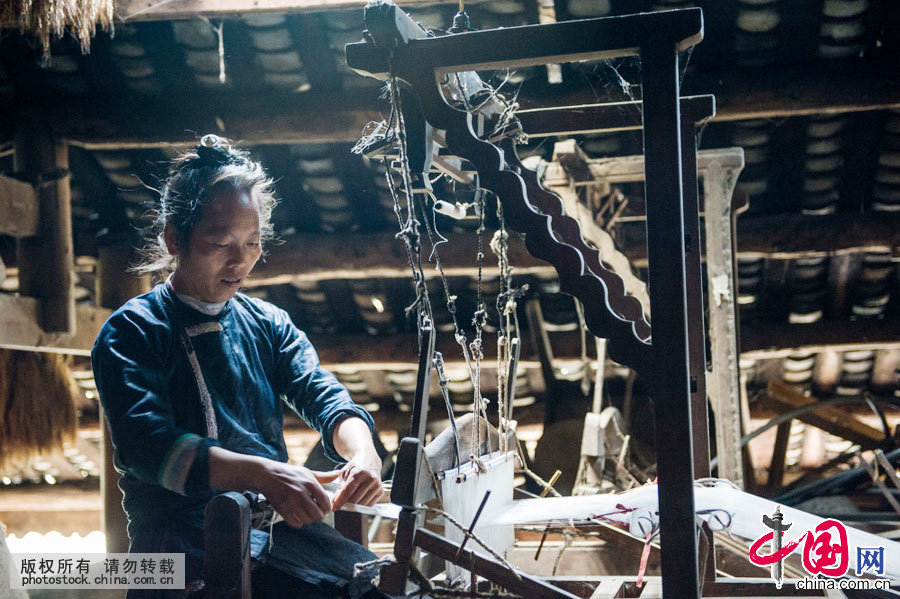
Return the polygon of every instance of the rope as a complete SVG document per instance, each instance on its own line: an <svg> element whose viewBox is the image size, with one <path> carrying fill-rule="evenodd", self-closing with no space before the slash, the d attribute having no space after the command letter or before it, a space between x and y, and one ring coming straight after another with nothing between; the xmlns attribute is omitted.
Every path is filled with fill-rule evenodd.
<svg viewBox="0 0 900 599"><path fill-rule="evenodd" d="M432 309L425 282L424 270L422 264L419 224L416 215L408 157L408 145L402 109L402 101L396 77L389 59L389 65L391 69L390 88L390 95L393 113L396 117L397 137L399 141L400 167L403 190L406 196L407 220L403 223L402 212L399 203L399 197L393 184L389 168L387 175L395 211L402 230L396 235L405 242L413 273L416 291L416 300L405 309L408 316L415 308L417 315L417 322L420 332L427 322L434 322Z"/></svg>
<svg viewBox="0 0 900 599"><path fill-rule="evenodd" d="M469 346L475 363L473 383L473 414L474 420L472 449L479 446L481 424L479 415L487 422L486 402L481 393L480 377L481 373L481 361L483 357L483 329L487 319L487 312L484 300L482 284L483 280L485 213L484 192L478 198L479 225L476 231L478 242L477 264L478 268L476 289L477 295L477 308L473 316L472 322L475 330L475 338ZM487 450L491 452L490 441L490 435L487 434Z"/></svg>
<svg viewBox="0 0 900 599"><path fill-rule="evenodd" d="M587 344L586 325L583 304L577 299L573 298L574 302L579 326L580 338L580 357L582 372L582 376L580 389L586 399L590 391L590 363L587 354Z"/></svg>
<svg viewBox="0 0 900 599"><path fill-rule="evenodd" d="M369 561L354 563L353 577L354 579L363 578L370 579L375 577L369 576L368 573L376 568L380 570L383 566L397 563L395 556L390 554Z"/></svg>
<svg viewBox="0 0 900 599"><path fill-rule="evenodd" d="M517 451L523 471L542 487L549 489L552 494L558 497L563 497L560 493L546 481L544 480L538 475L528 468L526 459L526 455L521 445L521 441L517 439Z"/></svg>
<svg viewBox="0 0 900 599"><path fill-rule="evenodd" d="M477 543L495 559L500 562L515 576L521 581L521 577L511 564L495 550L483 541L476 535L468 530L469 529L444 510L436 508L425 506L425 510L429 512L435 513L443 517L449 522L455 526L461 531L469 534L469 538Z"/></svg>
<svg viewBox="0 0 900 599"><path fill-rule="evenodd" d="M459 452L459 434L448 391L448 380L444 368L444 362L441 352L435 350L434 361L434 366L437 373L440 387L442 395L448 415L453 435L454 447L454 454L458 476L461 463Z"/></svg>
<svg viewBox="0 0 900 599"><path fill-rule="evenodd" d="M496 302L496 308L500 314L497 347L498 422L500 427L500 450L504 452L508 451L508 435L512 411L510 380L512 358L511 351L512 340L511 327L511 313L515 311L516 304L514 298L510 296L512 270L508 260L508 235L503 217L502 204L498 198L496 211L500 227L495 233L490 243L491 250L497 256L500 273L500 290Z"/></svg>
<svg viewBox="0 0 900 599"><path fill-rule="evenodd" d="M551 576L556 576L558 568L562 558L563 554L567 548L571 546L573 539L572 534L567 531L563 531L562 533L565 539L564 543L556 557L554 563Z"/></svg>
<svg viewBox="0 0 900 599"><path fill-rule="evenodd" d="M450 293L449 283L444 272L437 246L447 241L437 230L436 225L432 230L432 223L425 217L425 227L429 242L432 246L432 251L431 256L434 257L435 263L438 270L445 296L446 303L453 322L455 334L458 338L461 335L465 340L464 332L459 327L456 310L456 296ZM435 236L439 236L443 240L439 242L433 241ZM420 199L422 212L426 213L424 205Z"/></svg>

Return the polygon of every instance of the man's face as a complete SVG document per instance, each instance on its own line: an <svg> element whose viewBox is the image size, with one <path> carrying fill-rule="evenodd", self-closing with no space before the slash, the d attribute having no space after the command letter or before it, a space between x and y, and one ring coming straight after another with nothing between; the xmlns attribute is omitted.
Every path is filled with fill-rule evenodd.
<svg viewBox="0 0 900 599"><path fill-rule="evenodd" d="M195 226L191 234L189 246L185 248L175 240L171 231L167 231L166 238L169 251L178 256L178 265L173 277L173 283L177 291L206 302L222 302L231 298L238 290L261 255L259 211L257 201L243 191L226 190L218 193L206 207L203 219Z"/></svg>

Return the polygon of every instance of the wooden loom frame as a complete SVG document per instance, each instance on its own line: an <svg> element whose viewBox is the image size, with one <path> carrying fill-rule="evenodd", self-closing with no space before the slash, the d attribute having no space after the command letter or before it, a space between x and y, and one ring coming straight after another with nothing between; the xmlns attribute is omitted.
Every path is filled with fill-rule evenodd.
<svg viewBox="0 0 900 599"><path fill-rule="evenodd" d="M403 117L415 127L408 132L411 171L420 172L431 164L431 129L446 131L445 144L450 153L470 161L478 172L480 186L493 192L502 204L510 228L524 234L528 252L551 263L559 273L561 289L583 301L587 327L595 336L609 338L609 356L639 372L649 383L657 415L657 440L663 593L670 597L698 597L700 592L697 528L694 519L693 481L695 469L707 475L709 463L706 411L702 296L701 292L696 152L693 139L696 123L714 114L713 100L709 96L687 101L689 118L682 122L680 114L678 54L702 39L702 13L698 8L432 37L388 0L373 0L366 6L367 41L346 45L348 66L365 75L385 79L393 76L405 84ZM542 187L536 174L523 166L515 155L515 144L507 140L501 148L477 138L473 114L451 107L439 90L439 76L454 72L515 67L637 55L642 59L644 110L639 117L644 136L651 311L654 315L652 342L638 301L626 295L621 278L602 264L597 253L584 243L577 222L563 213L559 199ZM424 331L411 435L401 441L392 500L402 507L394 550L398 563L382 570L382 589L390 593L405 592L409 565L419 547L463 566L528 597L569 597L573 595L533 578L513 573L497 562L464 549L422 528L417 505L433 344L432 331ZM697 415L695 430L702 442L695 466L692 436L692 411Z"/></svg>

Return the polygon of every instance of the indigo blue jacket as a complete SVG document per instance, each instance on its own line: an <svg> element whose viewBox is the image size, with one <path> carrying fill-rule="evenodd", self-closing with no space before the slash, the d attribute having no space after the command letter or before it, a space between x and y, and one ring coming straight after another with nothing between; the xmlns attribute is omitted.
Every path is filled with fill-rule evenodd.
<svg viewBox="0 0 900 599"><path fill-rule="evenodd" d="M286 312L264 301L237 293L217 316L208 316L179 301L167 284L159 284L150 292L130 300L107 320L93 348L92 363L100 399L111 429L116 468L122 475L120 484L129 521L129 535L164 529L200 529L205 505L216 492L209 485L209 448L216 445L235 452L286 462L288 458L283 436L282 400L286 402L313 428L321 433L327 455L337 461L343 461L332 446L332 432L339 421L350 416L362 417L372 429L372 419L363 408L353 403L346 389L323 367L306 335L295 327ZM219 438L206 438L206 425L198 386L180 336L180 327L187 329L213 403Z"/></svg>

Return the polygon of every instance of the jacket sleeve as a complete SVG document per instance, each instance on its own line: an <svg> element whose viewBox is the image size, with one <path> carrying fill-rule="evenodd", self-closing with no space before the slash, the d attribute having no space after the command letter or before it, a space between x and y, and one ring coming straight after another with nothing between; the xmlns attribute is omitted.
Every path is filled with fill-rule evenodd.
<svg viewBox="0 0 900 599"><path fill-rule="evenodd" d="M219 444L215 440L203 437L176 425L171 400L167 392L168 372L158 343L152 343L153 333L161 332L141 322L135 314L123 311L114 314L104 326L92 350L92 365L101 403L109 424L117 462L117 467L147 483L156 484L184 496L209 491L209 447Z"/></svg>
<svg viewBox="0 0 900 599"><path fill-rule="evenodd" d="M326 455L337 463L346 461L334 448L332 439L335 427L343 419L355 416L365 421L374 436L374 422L365 409L353 402L347 390L334 375L321 367L317 353L305 333L298 329L283 310L277 310L273 322L273 349L275 353L276 369L275 389L301 418L321 434Z"/></svg>

